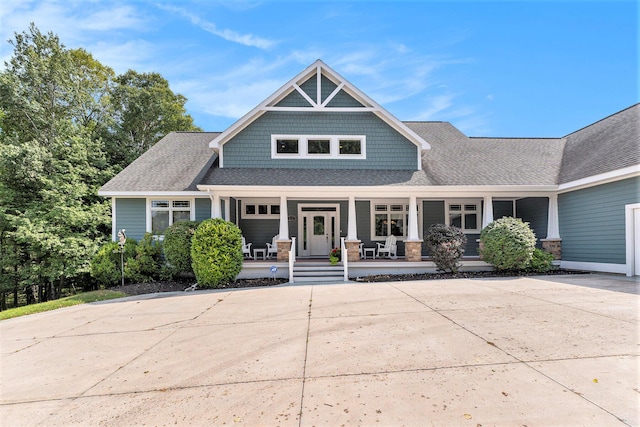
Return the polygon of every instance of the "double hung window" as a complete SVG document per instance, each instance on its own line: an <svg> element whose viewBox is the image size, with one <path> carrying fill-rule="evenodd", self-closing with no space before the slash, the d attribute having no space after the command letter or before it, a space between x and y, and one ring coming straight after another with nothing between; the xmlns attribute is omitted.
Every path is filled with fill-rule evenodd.
<svg viewBox="0 0 640 427"><path fill-rule="evenodd" d="M151 200L151 204L150 208L151 214L151 232L154 234L163 234L165 229L176 222L190 220L192 215L192 200Z"/></svg>
<svg viewBox="0 0 640 427"><path fill-rule="evenodd" d="M392 235L401 238L406 238L408 231L408 218L409 204L383 203L372 202L372 223L373 227L372 240L383 240L387 237Z"/></svg>
<svg viewBox="0 0 640 427"><path fill-rule="evenodd" d="M460 228L466 233L480 233L480 220L481 216L480 205L480 201L453 201L451 202L447 202L447 224Z"/></svg>

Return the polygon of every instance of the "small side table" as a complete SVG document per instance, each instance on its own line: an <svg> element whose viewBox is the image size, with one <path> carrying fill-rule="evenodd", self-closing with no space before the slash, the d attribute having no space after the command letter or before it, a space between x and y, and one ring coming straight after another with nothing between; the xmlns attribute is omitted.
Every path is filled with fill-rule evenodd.
<svg viewBox="0 0 640 427"><path fill-rule="evenodd" d="M367 259L367 254L369 254L371 258L375 260L376 258L375 252L375 248L363 248L364 259Z"/></svg>
<svg viewBox="0 0 640 427"><path fill-rule="evenodd" d="M266 249L254 249L254 257L253 255L254 260L257 260L259 255L261 256L263 260L266 260Z"/></svg>

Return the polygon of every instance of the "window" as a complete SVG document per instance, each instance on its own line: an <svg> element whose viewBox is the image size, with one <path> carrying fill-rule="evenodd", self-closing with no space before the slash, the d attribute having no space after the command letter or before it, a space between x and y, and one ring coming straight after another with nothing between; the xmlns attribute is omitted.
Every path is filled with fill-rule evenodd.
<svg viewBox="0 0 640 427"><path fill-rule="evenodd" d="M406 237L408 233L409 204L388 203L372 201L372 240L383 240L392 235L401 239ZM420 204L418 204L418 214L420 210ZM420 220L417 222L420 224Z"/></svg>
<svg viewBox="0 0 640 427"><path fill-rule="evenodd" d="M295 135L272 135L272 158L292 158L303 159L326 158L333 158L366 159L366 138L364 135L356 136L358 135L343 136L337 135L333 136Z"/></svg>
<svg viewBox="0 0 640 427"><path fill-rule="evenodd" d="M481 216L480 213L480 201L462 201L460 202L447 202L447 224L461 228L466 233L480 233L479 221Z"/></svg>
<svg viewBox="0 0 640 427"><path fill-rule="evenodd" d="M253 199L242 203L241 215L243 219L260 219L273 218L271 219L279 218L280 212L280 207L279 203L271 203L267 201Z"/></svg>
<svg viewBox="0 0 640 427"><path fill-rule="evenodd" d="M151 200L150 207L151 214L150 217L150 231L154 234L162 234L166 228L175 223L181 221L189 221L192 217L192 201L188 200Z"/></svg>

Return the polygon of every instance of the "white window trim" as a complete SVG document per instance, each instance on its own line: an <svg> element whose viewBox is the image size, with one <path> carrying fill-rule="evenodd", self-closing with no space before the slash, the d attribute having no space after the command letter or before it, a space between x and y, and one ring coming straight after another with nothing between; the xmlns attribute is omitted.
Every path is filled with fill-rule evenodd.
<svg viewBox="0 0 640 427"><path fill-rule="evenodd" d="M275 199L239 199L240 213L239 218L244 219L280 219L280 214L271 214L271 206L278 206L280 209L280 201ZM255 205L256 207L259 205L267 205L268 214L246 214L245 207L248 205Z"/></svg>
<svg viewBox="0 0 640 427"><path fill-rule="evenodd" d="M146 198L146 232L152 233L152 211L156 210L161 211L167 211L171 212L175 210L178 211L186 211L186 208L173 208L173 201L189 201L190 205L189 209L190 215L190 220L195 222L195 198L181 197L168 198L158 197L152 198ZM168 201L171 206L168 208L152 208L152 201ZM169 217L169 225L173 225L173 216L170 214Z"/></svg>
<svg viewBox="0 0 640 427"><path fill-rule="evenodd" d="M331 158L342 159L366 159L366 135L306 135L284 134L275 134L271 136L271 159L327 159ZM315 139L330 139L330 154L308 154L308 141ZM361 154L339 154L339 141L344 139L355 140L359 140L361 144ZM277 153L277 139L298 139L298 153Z"/></svg>
<svg viewBox="0 0 640 427"><path fill-rule="evenodd" d="M370 200L370 241L385 241L388 236L375 236L375 217L376 213L383 213L375 211L375 205L402 205L405 210L401 211L393 211L389 210L384 213L404 213L407 222L405 225L403 236L396 236L398 241L404 241L408 239L408 232L409 224L408 224L409 208L408 210L409 200L389 199L379 199L375 200ZM423 217L422 200L417 200L418 232L421 239L423 235Z"/></svg>
<svg viewBox="0 0 640 427"><path fill-rule="evenodd" d="M460 213L462 217L461 222L462 227L462 231L466 234L478 234L481 232L482 214L482 199L457 199L453 200L445 200L445 221L446 225L450 225L450 205L462 205L462 211L455 211ZM464 223L465 213L476 213L476 228L472 229L464 229L465 224ZM474 204L478 207L473 211L466 211L464 208L465 204Z"/></svg>

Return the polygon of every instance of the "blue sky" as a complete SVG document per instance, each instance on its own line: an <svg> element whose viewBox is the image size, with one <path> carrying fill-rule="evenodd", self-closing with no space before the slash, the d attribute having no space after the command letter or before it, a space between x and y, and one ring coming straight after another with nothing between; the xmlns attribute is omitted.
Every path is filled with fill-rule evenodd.
<svg viewBox="0 0 640 427"><path fill-rule="evenodd" d="M344 2L310 1L149 1L3 0L0 4L0 36L3 41L13 38L13 33L25 31L32 20L42 32L54 31L68 48L83 47L119 74L131 69L141 72L159 71L169 82L174 91L188 97L187 109L199 126L208 131L222 131L318 58L324 62L401 120L449 121L469 136L557 137L565 135L638 102L638 6L636 1L446 1L366 1ZM0 46L0 59L4 62L11 56L12 47L5 41Z"/></svg>

